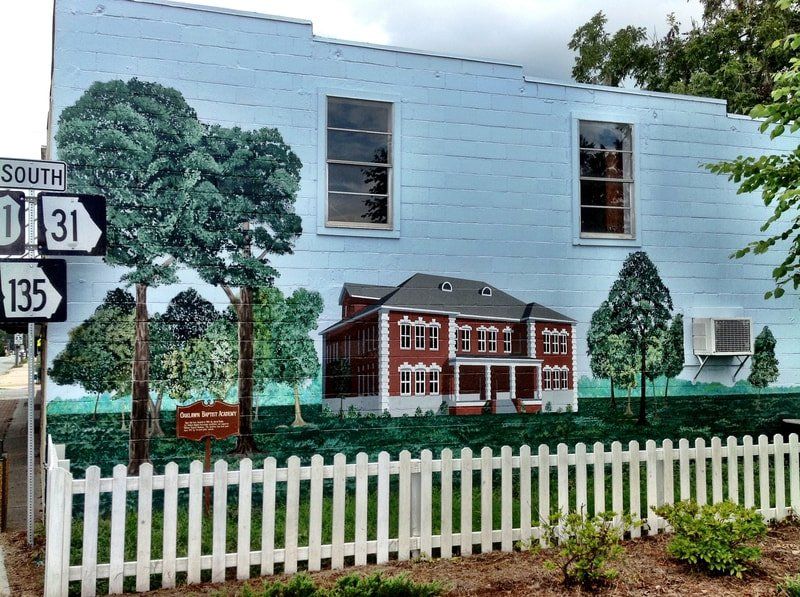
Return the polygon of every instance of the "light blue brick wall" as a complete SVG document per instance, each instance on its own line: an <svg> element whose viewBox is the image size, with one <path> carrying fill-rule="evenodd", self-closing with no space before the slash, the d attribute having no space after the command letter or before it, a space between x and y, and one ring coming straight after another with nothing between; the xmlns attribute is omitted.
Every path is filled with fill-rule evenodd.
<svg viewBox="0 0 800 597"><path fill-rule="evenodd" d="M315 38L308 23L122 0L107 0L100 6L80 0L57 0L52 105L54 119L94 81L138 76L178 88L204 121L245 127L276 126L304 163L297 207L305 231L292 255L276 260L283 289L305 286L321 291L326 302L321 328L339 319L338 295L344 281L395 285L417 271L481 279L524 299L539 302L578 319L578 375L589 374L584 342L589 317L603 299L631 247L573 245L573 114L619 117L638 124L636 196L640 205L639 238L671 289L677 309L687 316L745 316L754 318L756 331L769 324L778 340L782 384L800 384L800 330L796 295L767 303L763 299L778 252L731 262L730 253L758 235L758 227L770 215L757 196L737 196L733 185L703 169L700 164L797 145L797 138L783 138L771 143L749 119L729 116L720 101L563 84L526 78L520 67ZM334 89L347 93L367 92L401 98L400 238L317 235L319 92ZM91 260L72 260L70 323L50 326L51 356L62 347L69 329L89 313L122 273ZM156 312L179 290L198 281L193 272L184 272L180 286L152 290L151 303ZM731 362L722 360L705 369L702 380L731 383ZM207 288L203 292L222 307L227 301L220 290ZM695 372L687 325L687 378Z"/></svg>

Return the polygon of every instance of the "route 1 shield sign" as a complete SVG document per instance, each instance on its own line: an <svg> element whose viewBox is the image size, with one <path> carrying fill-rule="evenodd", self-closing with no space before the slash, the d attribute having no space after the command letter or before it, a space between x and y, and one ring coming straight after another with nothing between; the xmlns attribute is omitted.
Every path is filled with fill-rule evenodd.
<svg viewBox="0 0 800 597"><path fill-rule="evenodd" d="M0 190L0 254L13 255L19 255L25 252L25 201L23 192Z"/></svg>
<svg viewBox="0 0 800 597"><path fill-rule="evenodd" d="M0 323L29 323L62 322L66 320L67 310L66 264L63 259L35 260L10 259L0 261Z"/></svg>
<svg viewBox="0 0 800 597"><path fill-rule="evenodd" d="M40 253L47 255L106 255L106 205L104 197L96 195L45 193L39 193L38 198L38 240Z"/></svg>

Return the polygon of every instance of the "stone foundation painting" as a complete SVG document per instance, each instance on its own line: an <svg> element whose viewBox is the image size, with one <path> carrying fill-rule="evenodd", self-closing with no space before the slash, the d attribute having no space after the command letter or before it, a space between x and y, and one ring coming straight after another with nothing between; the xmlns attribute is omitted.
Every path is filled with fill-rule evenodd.
<svg viewBox="0 0 800 597"><path fill-rule="evenodd" d="M176 437L175 408L205 401L239 405L239 435L213 442L215 456L300 456L433 450L621 440L642 436L675 438L780 431L786 419L800 418L800 336L796 290L766 301L777 257L763 251L733 259L772 214L761 200L705 167L738 156L791 149L792 135L770 140L751 119L730 115L720 100L531 79L514 65L319 38L307 22L171 3L110 0L97 12L75 0L56 3L50 157L68 163L68 191L107 197L108 256L70 258L68 322L46 326L46 428L77 469L126 463L133 474L148 460L159 467L174 459L183 467L203 454L203 444Z"/></svg>

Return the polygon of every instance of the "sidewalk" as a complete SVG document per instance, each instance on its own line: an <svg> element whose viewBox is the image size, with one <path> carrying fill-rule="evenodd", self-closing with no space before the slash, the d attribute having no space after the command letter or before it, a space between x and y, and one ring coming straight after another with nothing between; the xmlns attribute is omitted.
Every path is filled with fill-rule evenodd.
<svg viewBox="0 0 800 597"><path fill-rule="evenodd" d="M9 474L8 519L7 531L17 531L26 529L27 503L27 388L28 371L27 364L13 369L13 356L9 357L0 357L0 439L8 456ZM37 462L34 470L37 478L34 484L36 495L35 504L38 510L41 504L39 497L41 488L38 479L39 468L37 455ZM37 395L34 431L38 433L39 408L40 398ZM38 438L33 445L38 449Z"/></svg>

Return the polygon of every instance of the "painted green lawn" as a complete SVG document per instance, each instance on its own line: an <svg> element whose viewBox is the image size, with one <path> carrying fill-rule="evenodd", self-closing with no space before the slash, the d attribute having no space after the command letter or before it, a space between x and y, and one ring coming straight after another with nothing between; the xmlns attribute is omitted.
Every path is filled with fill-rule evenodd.
<svg viewBox="0 0 800 597"><path fill-rule="evenodd" d="M317 452L329 463L335 453L342 452L350 458L362 450L373 458L382 450L388 451L393 459L406 448L416 455L426 447L436 454L446 446L456 451L466 446L476 451L485 446L498 450L504 444L516 449L524 443L535 447L545 442L553 449L561 441L571 446L578 442L589 444L599 440L609 446L611 442L637 440L642 444L648 439L744 436L793 431L780 423L783 418L800 418L800 394L765 395L651 398L648 402L649 426L636 426L634 418L624 415L624 403L612 410L606 398L581 398L579 413L544 413L528 415L432 416L389 418L379 417L341 418L324 415L319 407L306 406L303 411L308 427L290 428L282 426L292 421L291 407L262 408L254 427L261 452L252 456L257 461L268 455L276 457L280 466L291 455L299 455L305 464ZM128 432L121 428L119 416L112 414L100 414L95 421L88 415L63 415L49 414L48 429L57 443L67 443L66 455L72 462L72 471L80 478L88 465L97 464L109 476L114 464L127 462ZM172 459L186 472L191 459L202 459L202 444L174 438L174 413L167 412L162 424L167 437L152 439L152 460L158 472ZM226 455L233 446L233 439L214 444L214 459L225 456L234 464L237 458Z"/></svg>

